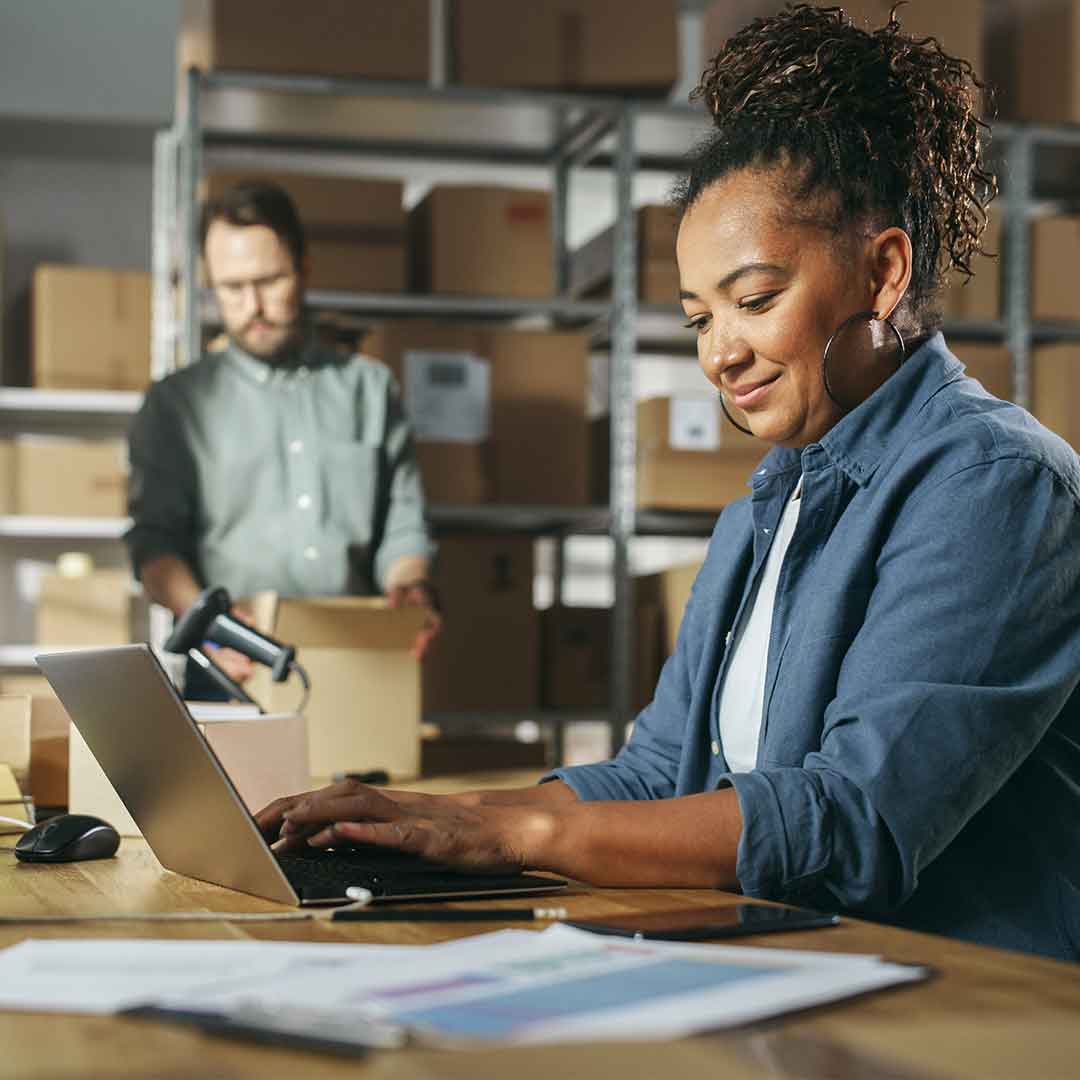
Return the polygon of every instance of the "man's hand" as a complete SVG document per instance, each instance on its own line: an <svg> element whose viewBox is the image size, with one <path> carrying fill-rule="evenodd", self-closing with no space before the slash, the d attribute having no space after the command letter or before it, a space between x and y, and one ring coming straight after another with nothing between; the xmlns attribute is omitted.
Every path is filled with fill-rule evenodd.
<svg viewBox="0 0 1080 1080"><path fill-rule="evenodd" d="M412 582L391 586L387 591L387 599L390 607L417 606L426 608L426 617L424 626L418 634L414 646L414 655L421 660L442 630L442 616L437 592L432 584L424 578Z"/></svg>
<svg viewBox="0 0 1080 1080"><path fill-rule="evenodd" d="M296 851L309 847L337 847L353 844L371 844L417 854L463 869L493 872L516 872L530 866L528 851L531 841L540 840L554 829L552 813L536 807L491 807L470 804L453 797L379 791L355 781L347 780L317 791L277 800L256 815L256 823L277 850Z"/></svg>

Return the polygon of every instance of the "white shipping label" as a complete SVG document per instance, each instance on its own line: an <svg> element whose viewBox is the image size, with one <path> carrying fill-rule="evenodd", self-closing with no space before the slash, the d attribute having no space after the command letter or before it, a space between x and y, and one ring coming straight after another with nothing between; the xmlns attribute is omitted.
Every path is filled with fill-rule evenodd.
<svg viewBox="0 0 1080 1080"><path fill-rule="evenodd" d="M671 397L669 405L669 441L672 449L683 450L716 451L720 445L719 409L715 399L698 397Z"/></svg>
<svg viewBox="0 0 1080 1080"><path fill-rule="evenodd" d="M418 351L406 351L404 359L404 403L417 441L478 443L487 440L490 434L490 362L467 352Z"/></svg>

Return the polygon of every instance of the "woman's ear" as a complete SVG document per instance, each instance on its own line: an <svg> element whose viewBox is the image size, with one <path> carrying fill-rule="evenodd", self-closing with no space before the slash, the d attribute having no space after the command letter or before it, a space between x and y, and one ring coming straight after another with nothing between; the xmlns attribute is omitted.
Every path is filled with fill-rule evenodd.
<svg viewBox="0 0 1080 1080"><path fill-rule="evenodd" d="M871 242L871 252L873 307L879 319L890 317L906 294L911 279L913 254L911 242L907 233L898 227L890 227L877 234Z"/></svg>

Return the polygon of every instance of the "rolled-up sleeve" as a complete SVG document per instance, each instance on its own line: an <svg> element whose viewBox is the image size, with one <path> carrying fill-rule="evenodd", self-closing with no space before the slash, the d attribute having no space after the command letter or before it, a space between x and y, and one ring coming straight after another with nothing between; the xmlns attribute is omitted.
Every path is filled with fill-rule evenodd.
<svg viewBox="0 0 1080 1080"><path fill-rule="evenodd" d="M383 447L387 466L387 494L380 538L374 561L376 585L385 591L387 572L398 558L413 555L432 559L434 550L425 521L425 501L421 475L417 464L411 429L405 416L396 382L388 377L385 386L385 431Z"/></svg>
<svg viewBox="0 0 1080 1080"><path fill-rule="evenodd" d="M133 523L124 537L136 576L148 560L165 555L174 555L186 561L198 575L196 540L198 513L197 470L180 422L176 401L171 399L172 390L167 383L157 383L151 386L129 430L130 467L128 511Z"/></svg>
<svg viewBox="0 0 1080 1080"><path fill-rule="evenodd" d="M1038 745L1080 680L1080 517L1075 496L1052 470L1031 459L1014 457L981 462L953 473L903 506L881 549L866 616L843 660L835 696L825 710L820 748L806 755L801 768L764 767L723 779L737 791L745 824L738 852L737 875L746 894L789 900L823 888L843 908L885 912L897 908L915 891L921 873L999 790Z"/></svg>

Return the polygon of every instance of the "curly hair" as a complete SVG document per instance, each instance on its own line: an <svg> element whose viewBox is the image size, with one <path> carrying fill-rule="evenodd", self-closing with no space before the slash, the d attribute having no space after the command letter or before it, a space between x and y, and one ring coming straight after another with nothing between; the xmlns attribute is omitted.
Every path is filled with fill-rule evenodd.
<svg viewBox="0 0 1080 1080"><path fill-rule="evenodd" d="M985 89L968 62L945 53L935 38L916 39L903 33L895 4L885 25L871 32L856 27L840 8L797 3L770 17L756 19L728 40L708 66L690 100L703 100L716 128L692 153L688 170L674 191L675 207L684 214L710 185L740 168L783 166L798 198L830 207L828 225L833 230L865 220L880 228L899 226L909 234L914 249L910 297L913 311L933 321L926 309L951 269L971 278L971 257L980 252L988 205L997 192L996 180L986 162L982 134L990 129L977 113L978 91Z"/></svg>

